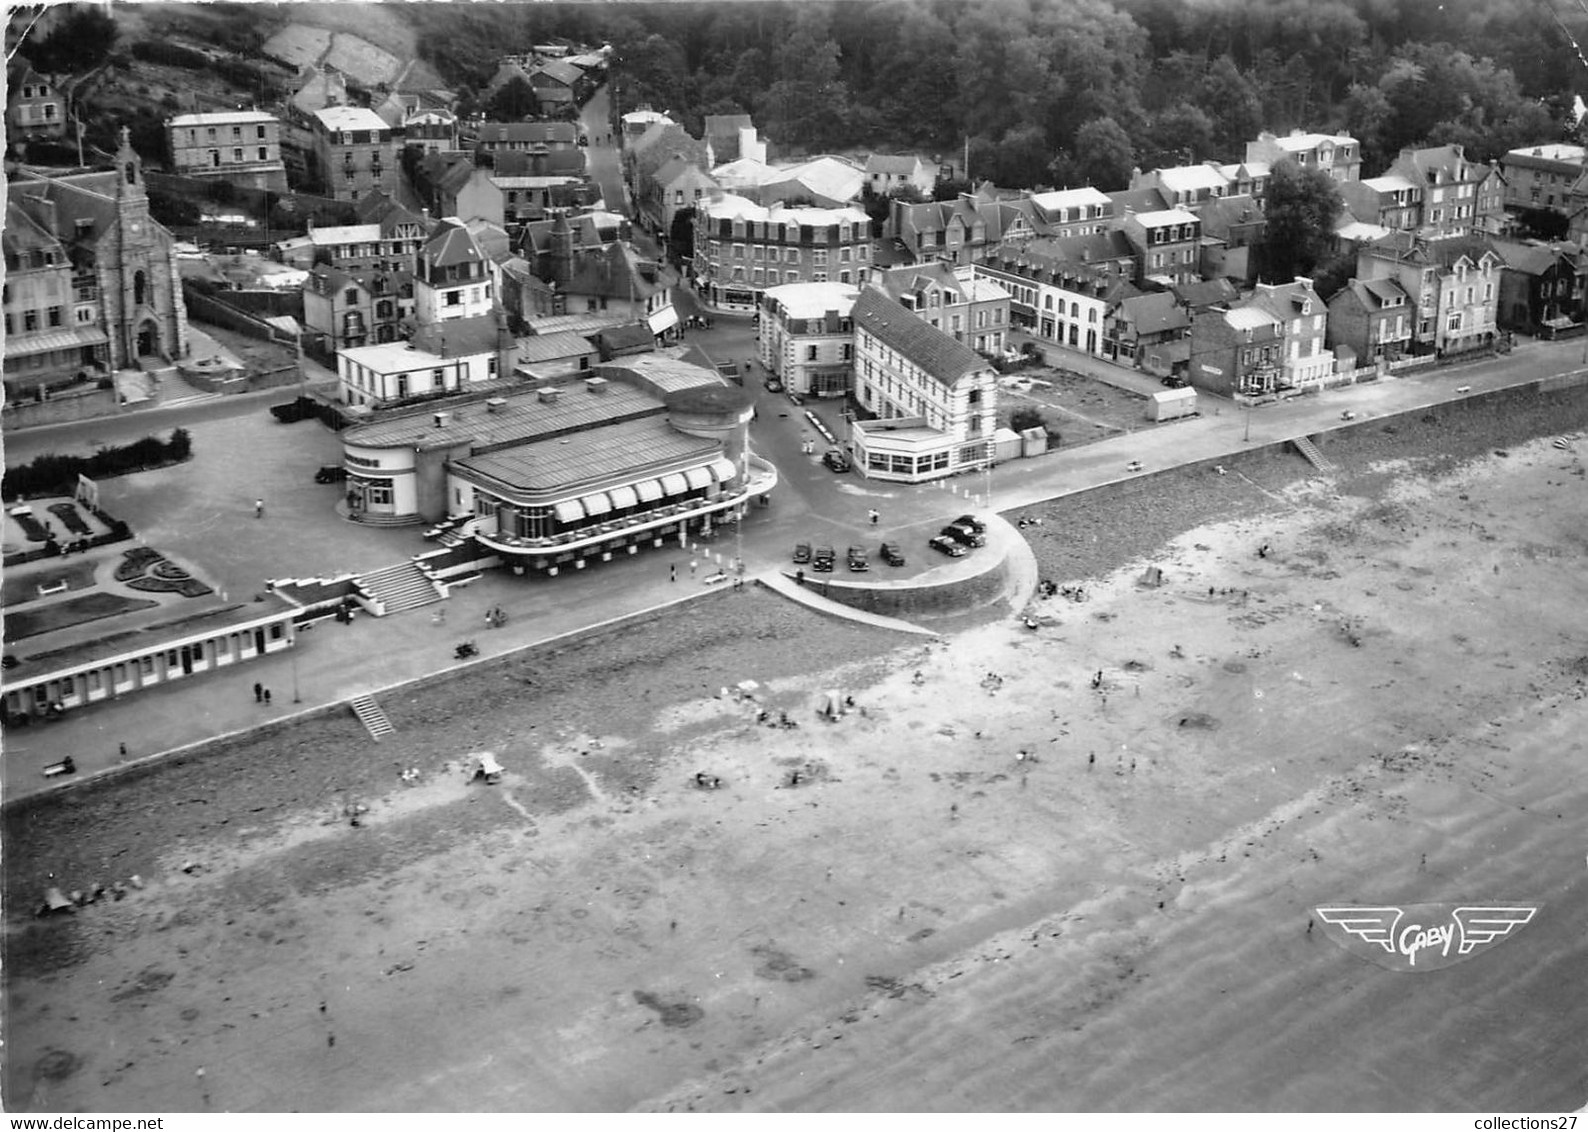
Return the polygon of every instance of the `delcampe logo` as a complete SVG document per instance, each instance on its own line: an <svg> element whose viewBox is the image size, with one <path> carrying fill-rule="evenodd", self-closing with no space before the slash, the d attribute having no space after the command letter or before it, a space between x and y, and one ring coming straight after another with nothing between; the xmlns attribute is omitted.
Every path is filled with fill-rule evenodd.
<svg viewBox="0 0 1588 1132"><path fill-rule="evenodd" d="M1424 972L1445 968L1499 943L1530 922L1539 909L1539 905L1485 905L1417 904L1404 906L1319 906L1315 911L1324 924L1325 934L1346 950L1369 959L1387 969L1400 972Z"/></svg>

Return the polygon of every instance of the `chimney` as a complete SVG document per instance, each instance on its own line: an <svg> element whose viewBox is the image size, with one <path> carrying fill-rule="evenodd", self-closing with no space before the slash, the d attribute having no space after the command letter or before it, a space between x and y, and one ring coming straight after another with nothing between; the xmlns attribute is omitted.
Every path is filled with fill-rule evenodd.
<svg viewBox="0 0 1588 1132"><path fill-rule="evenodd" d="M485 405L488 413L498 413L506 406L507 402L505 398L499 397L494 397L486 400Z"/></svg>
<svg viewBox="0 0 1588 1132"><path fill-rule="evenodd" d="M551 404L555 404L560 396L561 390L553 386L543 386L538 389L538 398L541 403Z"/></svg>
<svg viewBox="0 0 1588 1132"><path fill-rule="evenodd" d="M585 380L585 385L588 392L595 395L604 395L608 384L607 379L600 377L590 377Z"/></svg>
<svg viewBox="0 0 1588 1132"><path fill-rule="evenodd" d="M451 411L437 411L432 414L436 428L443 428L450 422L452 415Z"/></svg>

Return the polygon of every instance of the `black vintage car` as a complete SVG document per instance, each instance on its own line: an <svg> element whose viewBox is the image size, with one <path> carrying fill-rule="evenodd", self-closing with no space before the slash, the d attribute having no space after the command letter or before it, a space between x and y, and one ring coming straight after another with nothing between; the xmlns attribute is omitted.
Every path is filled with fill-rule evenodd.
<svg viewBox="0 0 1588 1132"><path fill-rule="evenodd" d="M320 467L315 474L314 482L318 484L330 484L344 482L347 478L347 472L345 468L339 465L326 465Z"/></svg>

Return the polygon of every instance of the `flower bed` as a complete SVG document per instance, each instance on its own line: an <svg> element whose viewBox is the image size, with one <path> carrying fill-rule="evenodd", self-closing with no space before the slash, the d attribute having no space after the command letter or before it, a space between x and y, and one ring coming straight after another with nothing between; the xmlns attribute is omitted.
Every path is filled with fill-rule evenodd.
<svg viewBox="0 0 1588 1132"><path fill-rule="evenodd" d="M146 573L155 563L165 561L164 556L158 552L146 547L135 547L124 552L123 561L116 566L114 576L117 581L130 582Z"/></svg>
<svg viewBox="0 0 1588 1132"><path fill-rule="evenodd" d="M63 501L51 505L47 508L51 513L57 516L72 534L82 536L88 536L93 533L92 529L81 516L73 502Z"/></svg>

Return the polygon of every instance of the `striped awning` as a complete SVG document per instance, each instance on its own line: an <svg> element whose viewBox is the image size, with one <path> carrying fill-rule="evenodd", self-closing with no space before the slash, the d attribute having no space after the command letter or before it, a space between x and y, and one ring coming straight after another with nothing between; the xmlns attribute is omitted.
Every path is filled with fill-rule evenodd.
<svg viewBox="0 0 1588 1132"><path fill-rule="evenodd" d="M4 353L7 358L33 356L44 353L81 347L108 344L108 335L100 328L91 326L77 329L62 330L34 336L20 335L7 335Z"/></svg>
<svg viewBox="0 0 1588 1132"><path fill-rule="evenodd" d="M613 509L611 501L606 494L598 492L588 496L582 497L580 501L587 515L592 518L609 513Z"/></svg>
<svg viewBox="0 0 1588 1132"><path fill-rule="evenodd" d="M739 471L732 462L724 457L719 457L708 466L718 483L725 483L733 479Z"/></svg>
<svg viewBox="0 0 1588 1132"><path fill-rule="evenodd" d="M661 477L661 485L663 492L667 495L681 495L688 492L689 486L683 474L671 473Z"/></svg>
<svg viewBox="0 0 1588 1132"><path fill-rule="evenodd" d="M610 490L607 494L610 498L614 507L620 509L637 506L638 500L635 490L632 486L621 486Z"/></svg>
<svg viewBox="0 0 1588 1132"><path fill-rule="evenodd" d="M713 482L711 473L707 467L690 468L684 473L684 477L690 489L703 489L709 487Z"/></svg>
<svg viewBox="0 0 1588 1132"><path fill-rule="evenodd" d="M663 498L664 492L662 484L656 480L644 480L635 485L635 490L640 500L647 502L654 502Z"/></svg>
<svg viewBox="0 0 1588 1132"><path fill-rule="evenodd" d="M586 514L579 500L565 500L554 505L553 512L559 522L566 523L575 523L581 521Z"/></svg>

